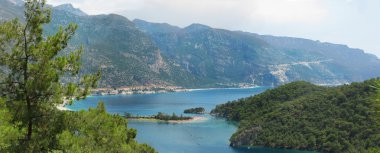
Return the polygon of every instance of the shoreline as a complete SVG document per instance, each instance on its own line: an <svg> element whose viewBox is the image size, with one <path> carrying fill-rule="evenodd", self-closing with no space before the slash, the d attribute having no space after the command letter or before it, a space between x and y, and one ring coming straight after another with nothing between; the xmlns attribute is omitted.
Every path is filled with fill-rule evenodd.
<svg viewBox="0 0 380 153"><path fill-rule="evenodd" d="M190 123L204 121L208 120L208 118L207 117L195 116L190 119L186 120L170 120L164 121L166 120L161 120L153 118L125 118L128 120L143 122L156 122L171 123L175 123L173 124L180 123Z"/></svg>
<svg viewBox="0 0 380 153"><path fill-rule="evenodd" d="M191 89L187 89L185 90L192 91L198 91L207 90L211 90L226 89L250 89L262 87L263 86L250 86L248 87L234 87L220 88L199 88Z"/></svg>
<svg viewBox="0 0 380 153"><path fill-rule="evenodd" d="M58 104L56 107L58 110L63 111L71 111L71 109L65 107L68 103L68 102L64 97L63 103L62 104Z"/></svg>
<svg viewBox="0 0 380 153"><path fill-rule="evenodd" d="M137 92L127 93L123 93L105 94L107 93L101 94L93 94L93 93L87 96L87 97L98 96L113 96L128 95L132 95L151 94L167 93L184 92L189 92L198 91L209 90L228 89L250 89L262 87L263 86L257 86L253 85L255 86L240 87L236 87L220 88L200 88L186 89L184 88L171 90L169 91L162 91L162 90L157 92L155 91L148 91L150 90L143 92L144 91ZM69 103L68 102L67 100L63 100L63 103L56 106L57 109L63 111L73 111L65 106ZM110 90L112 89L97 88L99 89L94 89L95 91L104 90Z"/></svg>
<svg viewBox="0 0 380 153"><path fill-rule="evenodd" d="M88 95L91 96L100 96L119 95L130 95L149 94L169 93L180 92L187 92L198 91L209 90L228 89L250 89L262 87L263 86L258 86L255 85L251 86L237 87L217 88L195 88L191 89L185 88L167 89L157 90L149 90L147 86L147 89L134 91L126 90L122 88L117 89L103 88L94 89L92 94Z"/></svg>

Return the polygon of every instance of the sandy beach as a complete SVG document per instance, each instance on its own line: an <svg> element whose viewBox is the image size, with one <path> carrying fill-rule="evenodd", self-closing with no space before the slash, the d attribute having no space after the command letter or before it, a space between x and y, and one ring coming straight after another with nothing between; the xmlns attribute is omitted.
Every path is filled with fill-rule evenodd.
<svg viewBox="0 0 380 153"><path fill-rule="evenodd" d="M71 110L65 107L67 105L68 101L65 99L64 99L62 104L57 105L56 107L58 110L65 111L69 111Z"/></svg>

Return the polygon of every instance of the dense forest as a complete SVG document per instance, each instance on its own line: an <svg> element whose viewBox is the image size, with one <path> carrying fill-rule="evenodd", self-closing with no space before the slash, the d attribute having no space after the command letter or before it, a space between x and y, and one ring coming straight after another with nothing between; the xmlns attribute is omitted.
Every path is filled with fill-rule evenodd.
<svg viewBox="0 0 380 153"><path fill-rule="evenodd" d="M380 103L378 99L378 79L373 79L360 83L356 83L335 87L324 87L318 86L305 82L293 82L265 92L258 95L230 102L217 106L211 113L215 115L239 122L239 127L237 132L230 138L231 146L237 147L250 146L264 146L268 147L318 151L323 152L380 152Z"/></svg>
<svg viewBox="0 0 380 153"><path fill-rule="evenodd" d="M205 109L202 107L195 107L197 108L192 108L184 110L184 113L193 114L204 114L205 113Z"/></svg>
<svg viewBox="0 0 380 153"><path fill-rule="evenodd" d="M53 152L57 153L64 152L123 152L144 153L157 152L147 144L138 144L135 139L137 133L135 129L128 128L126 120L120 116L107 114L103 103L99 103L98 108L87 111L74 112L57 110L57 106L65 101L69 103L76 99L84 99L90 92L90 88L95 88L100 77L100 73L90 74L79 74L80 69L82 48L63 54L62 50L67 50L67 44L75 33L78 26L72 23L65 27L60 27L54 35L48 36L43 36L43 26L50 22L50 11L45 4L45 0L25 0L25 20L14 19L0 24L0 148L0 152ZM62 81L63 76L76 78L74 82Z"/></svg>
<svg viewBox="0 0 380 153"><path fill-rule="evenodd" d="M175 121L188 120L192 119L192 117L184 116L181 114L182 115L177 115L174 113L171 115L166 114L161 112L159 112L155 115L149 116L135 116L127 112L125 112L124 115L125 118L128 119L154 119L162 121Z"/></svg>
<svg viewBox="0 0 380 153"><path fill-rule="evenodd" d="M179 116L174 113L172 115L168 115L161 112L158 112L157 115L154 115L153 118L160 120L168 121L171 120L187 120L192 119L192 117L188 117L180 115L181 116Z"/></svg>

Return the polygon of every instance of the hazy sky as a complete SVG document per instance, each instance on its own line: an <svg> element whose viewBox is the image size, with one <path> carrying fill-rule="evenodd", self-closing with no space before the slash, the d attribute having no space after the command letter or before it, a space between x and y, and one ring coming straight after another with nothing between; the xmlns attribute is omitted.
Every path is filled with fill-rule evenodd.
<svg viewBox="0 0 380 153"><path fill-rule="evenodd" d="M201 23L212 27L233 30L239 30L261 34L266 34L280 36L286 36L306 38L316 40L341 44L346 44L351 47L364 49L367 52L372 53L380 57L380 0L48 0L48 3L55 5L66 3L70 3L89 14L104 14L115 13L123 15L132 20L137 18L153 22L163 22L182 27L188 26L192 23Z"/></svg>

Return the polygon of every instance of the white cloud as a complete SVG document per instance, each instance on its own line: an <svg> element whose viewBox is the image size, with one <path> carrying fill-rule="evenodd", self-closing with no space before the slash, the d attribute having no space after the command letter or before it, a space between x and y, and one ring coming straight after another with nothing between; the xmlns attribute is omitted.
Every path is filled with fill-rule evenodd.
<svg viewBox="0 0 380 153"><path fill-rule="evenodd" d="M127 16L134 18L137 17L166 15L173 19L183 17L181 16L188 18L202 21L206 20L221 20L220 17L227 21L226 17L234 17L246 20L252 20L253 19L261 21L278 23L285 22L293 22L297 23L304 22L319 22L326 14L326 12L318 2L318 0L111 0L113 1L105 0L48 0L48 2L54 5L65 3L72 3L75 7L79 7L88 14L99 14L123 12ZM134 14L136 16L131 16L130 14Z"/></svg>
<svg viewBox="0 0 380 153"><path fill-rule="evenodd" d="M104 0L47 0L49 4L56 5L67 3L70 3L79 8L85 12L92 15L101 14L106 14L113 13L124 10L133 10L140 9L145 2L141 0L114 0L110 1Z"/></svg>
<svg viewBox="0 0 380 153"><path fill-rule="evenodd" d="M322 21L326 17L328 12L318 0L256 0L256 3L252 5L256 5L252 15L253 17L263 21L278 23L317 23Z"/></svg>

